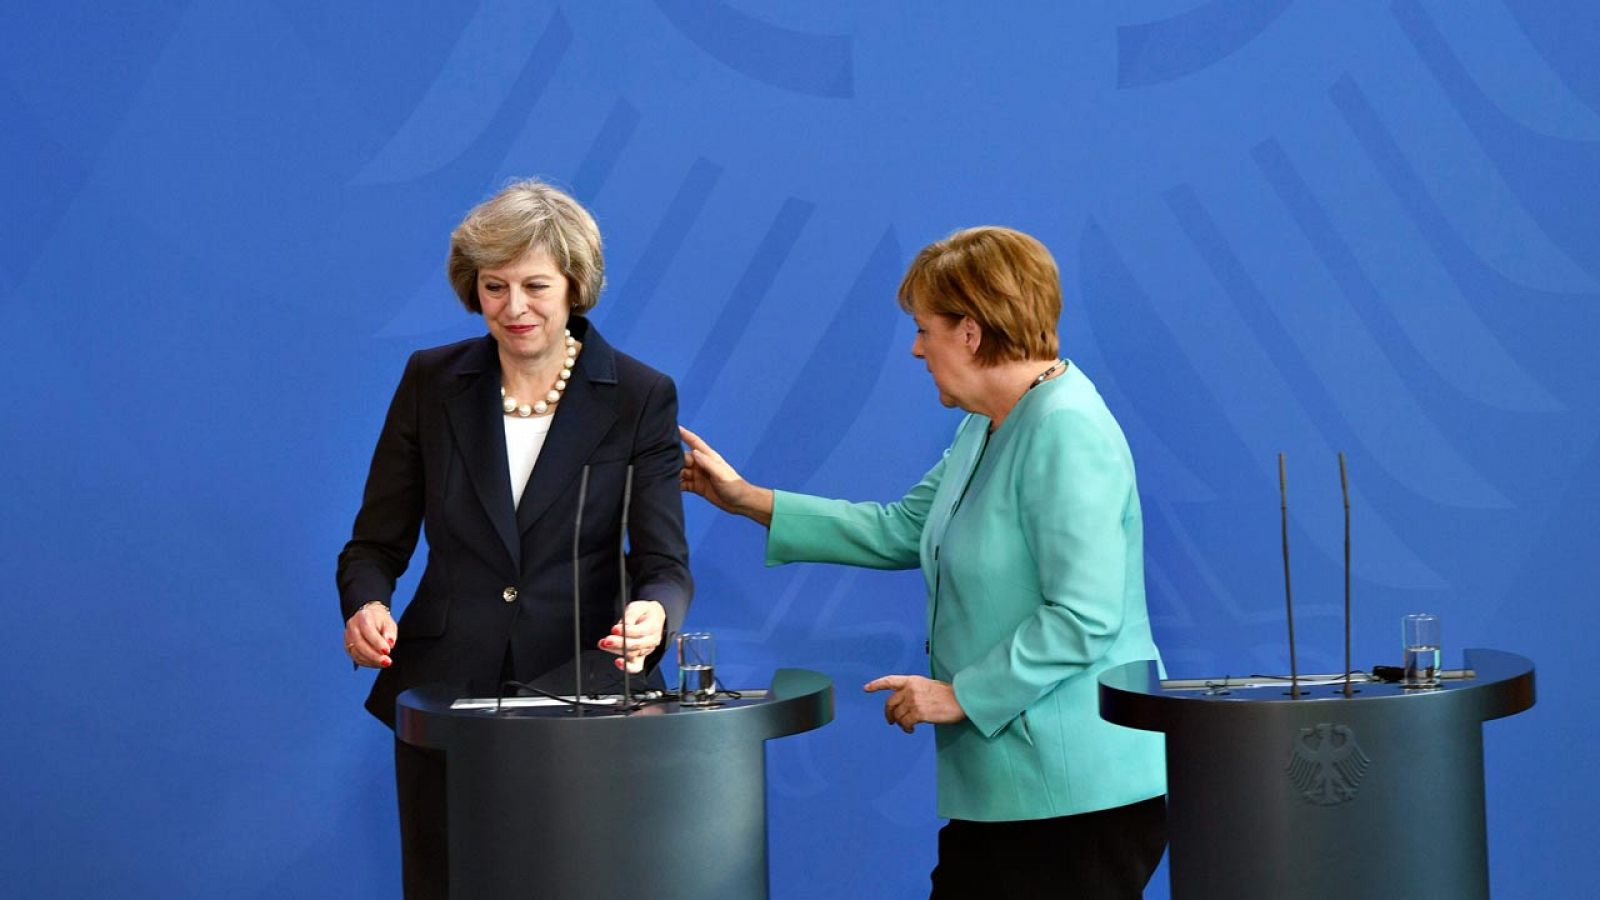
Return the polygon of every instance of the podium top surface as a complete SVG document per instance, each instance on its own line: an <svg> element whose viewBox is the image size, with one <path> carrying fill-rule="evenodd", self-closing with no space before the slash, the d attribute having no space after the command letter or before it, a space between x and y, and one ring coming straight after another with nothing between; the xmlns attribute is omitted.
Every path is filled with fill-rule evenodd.
<svg viewBox="0 0 1600 900"><path fill-rule="evenodd" d="M1170 732L1197 721L1225 717L1283 713L1291 709L1326 708L1326 704L1360 704L1365 708L1380 704L1399 710L1398 704L1414 704L1405 708L1414 710L1427 703L1432 710L1447 705L1453 714L1481 721L1513 715L1531 707L1534 702L1534 663L1516 654L1487 649L1467 649L1464 654L1470 677L1447 679L1437 688L1409 689L1395 683L1357 682L1350 697L1344 694L1343 682L1301 685L1299 697L1291 697L1288 677L1262 684L1262 678L1251 679L1253 687L1222 677L1200 681L1198 687L1164 685L1154 661L1131 662L1105 671L1099 677L1100 717L1113 723L1145 730Z"/></svg>
<svg viewBox="0 0 1600 900"><path fill-rule="evenodd" d="M688 735L715 740L767 740L818 728L833 720L833 681L822 673L801 669L778 669L768 690L751 690L739 698L719 697L715 705L701 707L682 705L674 701L654 701L631 711L605 706L520 706L500 708L457 708L458 692L444 686L428 686L405 691L397 700L396 734L400 739L417 746L445 748L457 738L488 728L531 735L582 732L595 738L626 733L631 740L676 739Z"/></svg>

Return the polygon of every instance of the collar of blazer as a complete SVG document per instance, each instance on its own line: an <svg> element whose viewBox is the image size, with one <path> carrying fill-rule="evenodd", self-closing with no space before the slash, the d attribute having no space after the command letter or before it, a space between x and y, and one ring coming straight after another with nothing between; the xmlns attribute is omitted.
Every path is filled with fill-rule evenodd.
<svg viewBox="0 0 1600 900"><path fill-rule="evenodd" d="M576 491L582 468L616 421L618 373L615 351L585 318L573 315L567 328L584 344L574 368L574 376L556 410L551 428L518 506L513 509L499 388L500 370L497 346L492 336L485 335L450 368L458 380L454 393L445 400L450 425L477 495L515 565L520 571L522 538L550 509L555 500L568 490Z"/></svg>

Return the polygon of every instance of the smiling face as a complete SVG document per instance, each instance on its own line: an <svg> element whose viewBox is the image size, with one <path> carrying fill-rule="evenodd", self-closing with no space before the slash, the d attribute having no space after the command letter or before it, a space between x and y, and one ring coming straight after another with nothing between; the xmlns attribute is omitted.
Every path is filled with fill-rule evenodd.
<svg viewBox="0 0 1600 900"><path fill-rule="evenodd" d="M525 366L536 365L564 354L564 332L569 315L568 281L549 252L543 248L536 248L503 267L480 269L477 275L477 289L482 312L490 332L497 342L503 359Z"/></svg>
<svg viewBox="0 0 1600 900"><path fill-rule="evenodd" d="M978 367L975 357L977 326L969 317L956 318L938 313L917 310L912 313L917 329L911 351L913 356L924 361L938 391L941 404L947 407L969 408L961 401L971 389L971 383Z"/></svg>

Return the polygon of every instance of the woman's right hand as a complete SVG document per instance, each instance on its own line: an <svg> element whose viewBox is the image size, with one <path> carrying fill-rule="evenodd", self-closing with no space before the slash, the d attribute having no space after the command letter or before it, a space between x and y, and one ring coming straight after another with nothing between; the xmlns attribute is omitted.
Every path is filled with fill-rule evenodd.
<svg viewBox="0 0 1600 900"><path fill-rule="evenodd" d="M383 602L373 601L364 605L347 620L344 638L347 653L358 665L379 668L387 668L393 663L390 654L397 640L398 629L388 607Z"/></svg>
<svg viewBox="0 0 1600 900"><path fill-rule="evenodd" d="M726 460L695 433L680 425L680 435L687 448L680 477L682 489L698 494L722 510L748 517L765 526L770 526L773 508L773 492L769 489L757 487L744 480Z"/></svg>

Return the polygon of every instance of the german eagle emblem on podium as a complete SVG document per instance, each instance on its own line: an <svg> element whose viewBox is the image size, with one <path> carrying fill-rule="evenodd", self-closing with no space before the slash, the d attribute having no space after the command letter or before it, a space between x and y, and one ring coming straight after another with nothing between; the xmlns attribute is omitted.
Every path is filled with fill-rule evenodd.
<svg viewBox="0 0 1600 900"><path fill-rule="evenodd" d="M1304 799L1314 804L1328 806L1341 804L1354 798L1362 776L1371 762L1357 744L1353 731L1348 726L1320 723L1299 730L1292 742L1292 752L1286 770L1293 785Z"/></svg>

